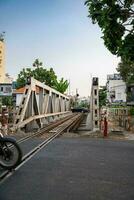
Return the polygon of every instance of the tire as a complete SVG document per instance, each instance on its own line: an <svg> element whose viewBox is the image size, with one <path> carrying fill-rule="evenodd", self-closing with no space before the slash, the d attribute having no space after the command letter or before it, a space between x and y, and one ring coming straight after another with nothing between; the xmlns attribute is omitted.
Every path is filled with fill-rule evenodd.
<svg viewBox="0 0 134 200"><path fill-rule="evenodd" d="M21 161L22 157L22 152L19 146L15 140L11 138L4 138L2 139L4 140L0 141L0 145L2 145L2 152L0 154L0 166L6 169L12 169L16 167Z"/></svg>

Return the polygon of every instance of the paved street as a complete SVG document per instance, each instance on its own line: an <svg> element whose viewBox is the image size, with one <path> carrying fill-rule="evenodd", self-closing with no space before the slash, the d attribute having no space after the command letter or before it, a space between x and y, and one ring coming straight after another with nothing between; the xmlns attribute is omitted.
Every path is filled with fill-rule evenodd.
<svg viewBox="0 0 134 200"><path fill-rule="evenodd" d="M16 172L1 185L0 186L0 200L133 200L134 198L134 141L117 141L105 139L69 138L58 138L50 144L32 159Z"/></svg>

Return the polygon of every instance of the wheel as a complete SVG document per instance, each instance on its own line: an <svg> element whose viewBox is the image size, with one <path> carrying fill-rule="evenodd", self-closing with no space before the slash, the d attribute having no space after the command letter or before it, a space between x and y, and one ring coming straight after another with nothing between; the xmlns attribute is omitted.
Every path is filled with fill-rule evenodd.
<svg viewBox="0 0 134 200"><path fill-rule="evenodd" d="M16 141L11 138L3 138L3 140L4 141L0 142L0 166L1 166L6 169L12 169L16 167L21 161L22 157L22 152L19 146Z"/></svg>

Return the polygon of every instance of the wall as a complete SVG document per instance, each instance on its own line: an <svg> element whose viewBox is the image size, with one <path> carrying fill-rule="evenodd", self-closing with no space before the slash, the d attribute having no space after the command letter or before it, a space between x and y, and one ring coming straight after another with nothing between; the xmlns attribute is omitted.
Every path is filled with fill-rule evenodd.
<svg viewBox="0 0 134 200"><path fill-rule="evenodd" d="M126 102L126 85L124 81L120 80L109 80L107 83L107 98L110 103L113 102L117 102L119 101ZM110 97L113 96L113 98Z"/></svg>
<svg viewBox="0 0 134 200"><path fill-rule="evenodd" d="M129 113L129 108L125 108L126 107L122 108L108 108L108 123L109 129L113 130L116 129L114 130L118 129L116 130L120 129L123 130L132 131L134 134L134 116L130 116Z"/></svg>

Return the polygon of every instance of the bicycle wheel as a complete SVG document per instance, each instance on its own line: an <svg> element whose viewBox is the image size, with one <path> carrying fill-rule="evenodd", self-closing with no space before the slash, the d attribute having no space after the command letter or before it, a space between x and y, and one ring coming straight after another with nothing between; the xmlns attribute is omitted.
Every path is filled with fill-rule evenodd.
<svg viewBox="0 0 134 200"><path fill-rule="evenodd" d="M16 141L11 138L3 138L3 141L1 143L1 147L0 160L0 164L3 168L8 169L12 169L16 167L21 161L22 157L22 152L19 146Z"/></svg>

